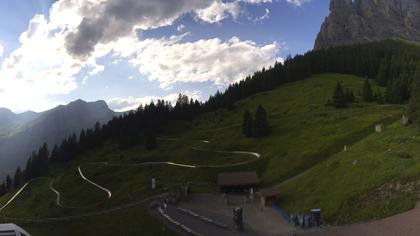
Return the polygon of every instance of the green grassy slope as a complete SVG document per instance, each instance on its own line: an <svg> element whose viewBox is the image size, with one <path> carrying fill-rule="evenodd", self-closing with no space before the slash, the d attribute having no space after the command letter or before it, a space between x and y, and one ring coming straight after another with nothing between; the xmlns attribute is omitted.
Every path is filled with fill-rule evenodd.
<svg viewBox="0 0 420 236"><path fill-rule="evenodd" d="M389 123L399 118L403 111L402 106L379 106L375 104L364 104L359 102L348 109L339 110L325 106L326 101L331 98L337 81L341 82L344 87L353 89L356 94L362 89L363 80L353 76L329 74L315 76L306 80L289 84L270 92L256 95L244 100L237 104L238 108L233 111L220 111L215 114L208 114L201 117L189 125L190 128L184 137L188 139L201 139L206 138L210 140L214 146L224 149L247 149L262 153L269 163L262 173L263 181L267 184L274 184L300 173L316 163L343 149L344 145L349 145L371 133L374 125L380 123ZM261 103L267 109L272 128L272 136L259 140L243 138L240 125L245 108L253 111ZM381 89L374 86L374 90ZM224 129L219 127L231 127Z"/></svg>
<svg viewBox="0 0 420 236"><path fill-rule="evenodd" d="M30 184L18 198L0 214L9 217L35 219L41 221L30 223L19 220L13 220L27 228L35 235L77 235L83 232L101 235L162 235L162 223L146 214L145 207L140 204L126 209L96 216L69 219L64 221L42 221L43 219L54 217L77 216L114 208L165 192L176 190L180 183L192 182L194 192L211 192L216 190L215 185L217 173L224 171L247 170L258 170L264 185L278 184L289 178L299 174L317 164L327 162L343 149L343 146L359 142L372 133L374 125L380 123L391 123L399 119L404 110L403 106L382 106L359 102L348 109L338 110L324 105L331 96L337 81L354 90L356 94L361 90L364 80L353 76L333 74L324 74L311 77L306 80L285 85L275 90L250 97L237 103L232 111L222 110L212 113L202 115L190 122L179 122L167 125L165 137L181 138L177 140L158 139L159 148L153 151L146 151L142 146L120 151L115 143L108 143L92 150L64 166L53 166L51 173L52 179L39 179ZM243 111L247 109L254 111L260 103L266 108L272 128L271 136L259 140L242 137L241 126ZM303 193L311 196L310 190L295 187L298 181L304 181L312 172L281 187L284 194L282 201L288 209L293 211L312 207L325 207L316 201L310 202L299 195ZM215 150L260 152L263 159L243 166L219 168L189 169L170 166L155 166L125 165L151 161L168 161L193 165L226 165L256 159L248 155L218 153L210 152ZM112 191L113 195L111 199L107 199L106 193L82 181L77 174L78 165L82 168L84 175ZM53 185L62 194L61 203L71 208L61 208L55 204L56 196L49 188L50 180L54 180ZM336 198L337 204L330 206L330 214L336 214L345 198ZM149 187L151 178L158 178L159 189L152 191ZM375 184L366 184L361 193L371 189ZM11 194L0 198L0 204L5 203ZM94 162L107 162L120 165L102 165ZM209 144L194 140L210 140ZM190 147L195 147L206 151L195 150ZM376 184L382 180L378 176ZM11 221L6 218L2 221ZM172 234L166 230L167 235Z"/></svg>
<svg viewBox="0 0 420 236"><path fill-rule="evenodd" d="M382 133L373 134L352 146L345 152L341 152L333 156L326 161L319 164L307 174L282 186L281 190L284 195L282 203L289 211L299 213L314 207L321 207L327 220L333 223L348 223L391 215L412 208L417 200L420 187L419 179L420 175L420 141L418 131L411 127L404 127L399 121L390 126Z"/></svg>

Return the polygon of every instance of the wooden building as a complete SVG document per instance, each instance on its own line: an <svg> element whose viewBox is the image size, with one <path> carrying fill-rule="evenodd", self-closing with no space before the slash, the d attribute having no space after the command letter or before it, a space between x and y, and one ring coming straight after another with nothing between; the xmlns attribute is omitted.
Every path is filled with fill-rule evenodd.
<svg viewBox="0 0 420 236"><path fill-rule="evenodd" d="M261 199L261 206L265 207L273 205L276 201L279 194L279 192L278 188L273 186L274 187L264 188L259 190L259 192L258 192Z"/></svg>
<svg viewBox="0 0 420 236"><path fill-rule="evenodd" d="M243 194L248 193L253 189L255 190L259 182L259 179L256 172L254 171L250 171L252 172L240 172L220 173L218 176L218 185L220 192L225 193L232 193Z"/></svg>

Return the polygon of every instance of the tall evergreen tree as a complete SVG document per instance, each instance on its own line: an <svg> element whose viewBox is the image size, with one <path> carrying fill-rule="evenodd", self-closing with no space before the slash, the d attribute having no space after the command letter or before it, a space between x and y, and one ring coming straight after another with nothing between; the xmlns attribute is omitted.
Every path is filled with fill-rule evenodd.
<svg viewBox="0 0 420 236"><path fill-rule="evenodd" d="M266 111L262 105L259 105L257 108L255 115L254 128L254 136L257 137L261 137L269 135L270 131L270 128L267 116Z"/></svg>
<svg viewBox="0 0 420 236"><path fill-rule="evenodd" d="M83 152L83 151L87 149L87 145L86 134L84 129L82 129L80 133L78 141L79 145L79 151Z"/></svg>
<svg viewBox="0 0 420 236"><path fill-rule="evenodd" d="M15 173L14 178L14 188L18 188L23 184L24 178L23 174L20 168L21 167L18 167Z"/></svg>
<svg viewBox="0 0 420 236"><path fill-rule="evenodd" d="M156 136L153 134L148 134L146 138L146 140L145 145L147 150L152 150L156 148L157 147L157 143Z"/></svg>
<svg viewBox="0 0 420 236"><path fill-rule="evenodd" d="M6 194L7 190L6 188L6 184L3 182L1 182L0 185L0 196L4 196L2 195Z"/></svg>
<svg viewBox="0 0 420 236"><path fill-rule="evenodd" d="M382 58L380 63L377 74L377 81L381 86L385 86L387 83L388 78L389 80L389 76L388 72L389 68L390 67L387 59L386 58Z"/></svg>
<svg viewBox="0 0 420 236"><path fill-rule="evenodd" d="M345 95L346 99L347 102L350 103L354 103L356 98L355 97L353 91L349 89L346 89Z"/></svg>
<svg viewBox="0 0 420 236"><path fill-rule="evenodd" d="M32 153L32 154L28 159L25 167L25 171L24 176L25 176L25 180L28 181L33 178L33 173L32 169L33 169L32 161L35 154L36 153Z"/></svg>
<svg viewBox="0 0 420 236"><path fill-rule="evenodd" d="M49 156L49 153L48 146L45 142L42 147L39 149L36 162L36 170L37 176L35 177L39 177L48 175Z"/></svg>
<svg viewBox="0 0 420 236"><path fill-rule="evenodd" d="M415 124L419 127L420 127L420 63L418 63L416 67L416 69L411 89L411 96L409 106L410 117Z"/></svg>
<svg viewBox="0 0 420 236"><path fill-rule="evenodd" d="M373 102L374 98L372 89L371 85L369 81L369 79L366 79L363 86L363 91L362 93L363 101L368 102Z"/></svg>
<svg viewBox="0 0 420 236"><path fill-rule="evenodd" d="M384 97L381 90L379 89L378 88L377 92L376 92L374 97L376 102L379 104L383 104L385 102Z"/></svg>
<svg viewBox="0 0 420 236"><path fill-rule="evenodd" d="M254 122L252 116L252 114L248 111L250 110L246 110L244 113L242 128L243 134L247 137L252 137L253 133L253 128Z"/></svg>
<svg viewBox="0 0 420 236"><path fill-rule="evenodd" d="M57 145L54 145L54 146L51 152L50 156L50 160L51 162L55 162L59 160L59 150Z"/></svg>
<svg viewBox="0 0 420 236"><path fill-rule="evenodd" d="M333 97L333 101L332 102L334 107L339 108L343 108L347 107L347 101L346 96L340 83L339 81L336 85Z"/></svg>
<svg viewBox="0 0 420 236"><path fill-rule="evenodd" d="M7 174L6 181L6 190L8 191L12 190L13 184L11 177L8 175Z"/></svg>

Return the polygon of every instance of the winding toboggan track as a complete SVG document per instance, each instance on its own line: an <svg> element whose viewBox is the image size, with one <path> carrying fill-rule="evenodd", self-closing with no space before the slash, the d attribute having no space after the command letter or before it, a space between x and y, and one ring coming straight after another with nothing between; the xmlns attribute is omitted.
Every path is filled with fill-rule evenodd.
<svg viewBox="0 0 420 236"><path fill-rule="evenodd" d="M128 166L162 166L162 165L193 169L198 168L224 168L235 167L249 164L257 161L261 159L261 155L255 152L239 151L210 150L192 147L193 150L206 152L210 152L222 154L232 154L247 155L255 158L253 159L232 164L220 165L197 165L178 163L169 161L145 162L129 164L125 164L104 162L94 162L88 164L93 164L109 166L122 166L120 167ZM60 217L42 218L30 219L32 218L23 218L9 217L1 212L16 199L32 181L37 180L34 179L24 184L0 209L0 218L10 220L34 222L63 221L88 217L91 217L106 214L132 207L162 196L162 194L147 198L134 202L107 209L84 214ZM77 169L81 178L88 183L107 193L108 199L112 199L112 191L96 183L84 175L80 165ZM61 193L53 187L54 181L53 178L49 184L50 189L56 196L56 200L55 202L58 207L65 208L87 208L92 206L85 207L67 206L61 203ZM184 139L172 138L159 138L159 140L172 141L188 141ZM208 144L211 142L207 140L189 140ZM45 179L49 177L41 177Z"/></svg>

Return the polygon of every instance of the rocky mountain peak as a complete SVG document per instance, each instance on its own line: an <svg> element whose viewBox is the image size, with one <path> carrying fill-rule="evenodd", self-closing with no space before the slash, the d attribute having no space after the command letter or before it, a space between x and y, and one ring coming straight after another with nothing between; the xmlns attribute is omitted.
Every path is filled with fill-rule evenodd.
<svg viewBox="0 0 420 236"><path fill-rule="evenodd" d="M338 46L357 43L362 43L393 38L399 38L411 40L420 41L420 4L420 0L330 0L330 14L325 20L317 37L314 48L318 49Z"/></svg>

